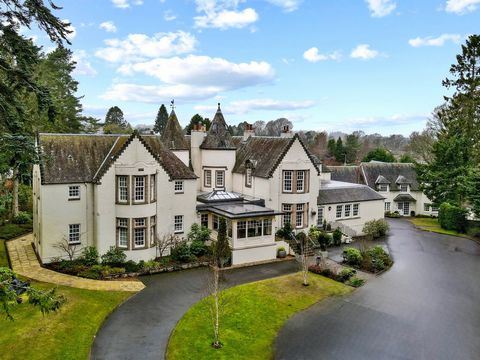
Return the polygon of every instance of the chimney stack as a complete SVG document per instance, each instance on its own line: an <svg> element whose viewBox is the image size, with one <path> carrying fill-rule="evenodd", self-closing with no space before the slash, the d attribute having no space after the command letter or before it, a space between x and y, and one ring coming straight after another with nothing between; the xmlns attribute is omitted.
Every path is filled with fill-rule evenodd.
<svg viewBox="0 0 480 360"><path fill-rule="evenodd" d="M244 128L243 141L249 140L248 139L248 138L255 135L255 132L252 124L248 124L247 122L245 129Z"/></svg>
<svg viewBox="0 0 480 360"><path fill-rule="evenodd" d="M280 137L283 138L289 138L293 137L293 133L290 130L288 125L284 125L281 132Z"/></svg>

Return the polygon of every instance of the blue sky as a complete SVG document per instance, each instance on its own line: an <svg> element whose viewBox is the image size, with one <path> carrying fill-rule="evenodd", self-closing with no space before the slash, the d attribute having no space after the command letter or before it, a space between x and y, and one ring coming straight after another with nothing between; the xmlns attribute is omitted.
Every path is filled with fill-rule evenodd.
<svg viewBox="0 0 480 360"><path fill-rule="evenodd" d="M75 76L80 83L79 95L83 95L84 113L103 119L107 109L115 104L121 108L132 125L153 123L159 105L175 99L177 116L184 126L195 113L212 118L219 101L229 124L287 117L294 123L294 130L320 130L349 132L357 129L372 133L408 135L412 131L422 129L431 111L441 103L446 91L441 85L466 36L478 32L480 21L480 0L215 0L57 0L56 4L64 7L56 15L71 22L75 31L71 38L73 51L78 64ZM33 28L24 32L47 49L52 45Z"/></svg>

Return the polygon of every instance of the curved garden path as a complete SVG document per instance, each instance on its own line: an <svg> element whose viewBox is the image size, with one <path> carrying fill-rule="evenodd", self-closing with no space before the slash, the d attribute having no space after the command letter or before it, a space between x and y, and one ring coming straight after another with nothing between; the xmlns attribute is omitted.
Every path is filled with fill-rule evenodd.
<svg viewBox="0 0 480 360"><path fill-rule="evenodd" d="M381 276L370 281L351 295L341 299L330 299L292 317L277 336L275 359L369 359L411 359L460 360L479 359L480 347L480 246L471 240L418 230L408 220L390 220L391 232L388 238L388 244L395 261L394 266Z"/></svg>
<svg viewBox="0 0 480 360"><path fill-rule="evenodd" d="M141 281L135 280L104 281L98 280L87 279L60 273L41 267L36 256L32 246L33 238L31 233L26 235L6 242L12 268L14 272L22 276L38 281L56 284L59 285L91 290L120 291L137 292L146 287Z"/></svg>

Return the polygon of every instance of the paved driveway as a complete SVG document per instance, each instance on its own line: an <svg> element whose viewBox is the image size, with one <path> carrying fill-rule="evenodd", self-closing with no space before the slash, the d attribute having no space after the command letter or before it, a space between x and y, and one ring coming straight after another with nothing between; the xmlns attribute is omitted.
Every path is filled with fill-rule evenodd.
<svg viewBox="0 0 480 360"><path fill-rule="evenodd" d="M395 261L394 265L390 270L342 300L332 299L314 306L290 319L279 334L276 343L276 359L423 359L442 360L480 359L480 246L467 239L447 236L416 230L407 220L392 220L388 244Z"/></svg>
<svg viewBox="0 0 480 360"><path fill-rule="evenodd" d="M92 350L92 360L113 359L117 360L126 359L163 359L169 336L176 324L187 310L195 303L205 296L205 286L207 278L207 270L204 268L192 270L141 277L147 287L118 308L106 321L97 335ZM282 262L237 269L224 272L227 287L286 274L298 271L298 266L295 261Z"/></svg>

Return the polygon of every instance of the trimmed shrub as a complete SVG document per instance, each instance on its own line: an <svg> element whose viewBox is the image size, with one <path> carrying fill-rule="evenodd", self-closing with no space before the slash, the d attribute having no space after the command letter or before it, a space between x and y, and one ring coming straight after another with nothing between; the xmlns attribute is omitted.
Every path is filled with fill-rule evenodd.
<svg viewBox="0 0 480 360"><path fill-rule="evenodd" d="M351 287L357 287L355 288L362 286L364 284L364 280L359 278L355 276L349 280L349 285L353 286Z"/></svg>
<svg viewBox="0 0 480 360"><path fill-rule="evenodd" d="M377 220L373 220L366 222L362 230L364 234L365 233L373 238L377 238L386 235L386 234L389 230L389 226L387 222L383 219L379 219Z"/></svg>
<svg viewBox="0 0 480 360"><path fill-rule="evenodd" d="M26 224L31 222L32 220L32 219L31 215L27 212L21 211L18 215L13 218L12 222L15 224Z"/></svg>
<svg viewBox="0 0 480 360"><path fill-rule="evenodd" d="M352 247L345 247L342 254L343 256L344 262L350 265L356 266L360 265L363 259L361 252L357 249Z"/></svg>
<svg viewBox="0 0 480 360"><path fill-rule="evenodd" d="M385 213L385 217L392 218L400 218L401 216L398 212L398 211L393 212L387 211Z"/></svg>
<svg viewBox="0 0 480 360"><path fill-rule="evenodd" d="M141 269L140 265L135 262L136 261L130 260L123 264L124 267L126 272L128 273L137 272Z"/></svg>
<svg viewBox="0 0 480 360"><path fill-rule="evenodd" d="M158 262L154 260L150 260L142 263L144 264L140 265L142 266L142 270L146 271L150 271L155 270L161 267L161 264Z"/></svg>
<svg viewBox="0 0 480 360"><path fill-rule="evenodd" d="M440 225L443 229L450 230L454 230L460 232L465 232L467 225L467 210L462 208L445 202L440 205L438 219Z"/></svg>
<svg viewBox="0 0 480 360"><path fill-rule="evenodd" d="M197 225L199 224L193 223L195 224L192 224L191 228L187 236L187 239L191 242L197 241L204 242L209 241L210 239L211 230L203 226Z"/></svg>
<svg viewBox="0 0 480 360"><path fill-rule="evenodd" d="M276 235L278 237L287 240L291 240L292 238L293 227L292 226L288 221L287 223L285 223L283 227L277 230Z"/></svg>
<svg viewBox="0 0 480 360"><path fill-rule="evenodd" d="M337 276L338 281L345 282L349 280L356 274L356 270L348 268L344 268Z"/></svg>
<svg viewBox="0 0 480 360"><path fill-rule="evenodd" d="M180 262L187 262L191 261L192 257L193 257L190 250L190 245L189 247L188 243L184 240L179 242L171 249L171 255L172 259L173 259Z"/></svg>
<svg viewBox="0 0 480 360"><path fill-rule="evenodd" d="M326 251L327 247L331 245L332 243L332 236L323 231L322 230L318 236L318 242L320 245L321 251Z"/></svg>
<svg viewBox="0 0 480 360"><path fill-rule="evenodd" d="M341 243L342 235L342 231L338 228L336 229L335 229L332 235L333 240L333 244L336 246L339 246Z"/></svg>
<svg viewBox="0 0 480 360"><path fill-rule="evenodd" d="M363 259L361 264L361 268L368 271L373 272L378 272L390 267L393 263L393 262L389 254L380 246L375 246L363 252L362 255Z"/></svg>
<svg viewBox="0 0 480 360"><path fill-rule="evenodd" d="M209 249L205 244L203 241L197 240L195 241L193 241L190 246L190 250L191 254L197 257L200 257L208 254L209 250Z"/></svg>
<svg viewBox="0 0 480 360"><path fill-rule="evenodd" d="M114 246L111 246L110 248L105 254L101 256L102 264L104 265L108 265L114 267L120 267L124 266L127 257L124 251L124 250L121 249Z"/></svg>
<svg viewBox="0 0 480 360"><path fill-rule="evenodd" d="M84 248L80 259L86 265L90 266L98 264L98 260L99 256L96 247L92 246L87 246L89 247Z"/></svg>

